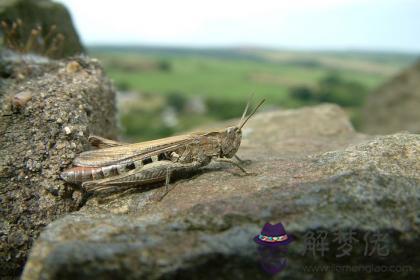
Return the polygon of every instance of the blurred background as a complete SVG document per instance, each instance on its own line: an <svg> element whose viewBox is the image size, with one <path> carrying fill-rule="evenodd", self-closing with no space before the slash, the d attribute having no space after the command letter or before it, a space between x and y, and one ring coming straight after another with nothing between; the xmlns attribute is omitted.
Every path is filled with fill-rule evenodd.
<svg viewBox="0 0 420 280"><path fill-rule="evenodd" d="M144 140L167 136L217 121L240 116L250 93L255 93L255 102L263 98L267 99L265 110L276 108L293 108L326 102L339 104L347 111L356 129L366 130L369 115L382 110L382 116L371 121L373 128L388 121L382 117L391 115L386 106L395 108L403 97L392 98L392 102L376 110L376 103L386 91L383 87L413 66L419 57L420 39L418 35L420 2L416 0L361 0L229 1L194 1L190 0L172 1L142 1L58 0L68 9L85 50L90 56L98 58L113 81L118 93L118 104L124 137L133 140ZM413 87L402 91L419 95L420 88ZM394 96L402 86L389 93ZM383 130L370 129L376 133L387 132ZM399 111L408 111L404 106Z"/></svg>

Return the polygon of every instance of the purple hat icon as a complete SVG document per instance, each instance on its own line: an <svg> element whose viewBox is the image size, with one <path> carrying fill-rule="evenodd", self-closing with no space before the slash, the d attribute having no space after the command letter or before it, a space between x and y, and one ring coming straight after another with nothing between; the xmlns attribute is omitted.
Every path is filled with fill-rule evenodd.
<svg viewBox="0 0 420 280"><path fill-rule="evenodd" d="M291 237L292 236L288 236L282 224L280 223L273 225L269 223L266 223L262 229L260 234L254 237L254 241L259 244L261 245L276 246L282 245L286 245L292 242L293 241Z"/></svg>

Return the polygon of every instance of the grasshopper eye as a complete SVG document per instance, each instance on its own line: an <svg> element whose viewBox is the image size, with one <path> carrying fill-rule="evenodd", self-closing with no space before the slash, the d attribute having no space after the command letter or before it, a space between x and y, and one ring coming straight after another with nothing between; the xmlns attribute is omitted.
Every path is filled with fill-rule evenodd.
<svg viewBox="0 0 420 280"><path fill-rule="evenodd" d="M232 136L230 137L232 137L237 134L240 133L240 129L237 128L239 127L229 127L227 130L227 134L230 135Z"/></svg>

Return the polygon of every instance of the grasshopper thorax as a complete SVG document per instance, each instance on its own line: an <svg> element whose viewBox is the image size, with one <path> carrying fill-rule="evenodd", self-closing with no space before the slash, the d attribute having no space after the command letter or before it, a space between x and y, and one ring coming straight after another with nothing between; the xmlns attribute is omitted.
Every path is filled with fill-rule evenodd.
<svg viewBox="0 0 420 280"><path fill-rule="evenodd" d="M238 127L228 127L225 131L221 143L221 157L231 158L235 155L238 150L241 143L242 135L241 129Z"/></svg>

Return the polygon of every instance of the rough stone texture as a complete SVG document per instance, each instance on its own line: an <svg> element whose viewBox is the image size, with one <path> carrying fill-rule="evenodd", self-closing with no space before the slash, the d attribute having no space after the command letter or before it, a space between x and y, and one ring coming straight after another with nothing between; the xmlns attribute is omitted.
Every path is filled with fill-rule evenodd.
<svg viewBox="0 0 420 280"><path fill-rule="evenodd" d="M23 279L263 279L268 277L259 267L257 249L252 239L266 222L282 222L295 241L289 245L288 266L277 276L298 279L353 279L357 277L368 278L368 273L305 272L303 265L367 264L382 265L402 264L411 266L411 270L396 274L371 273L370 278L398 277L403 279L418 276L420 219L420 135L402 134L377 137L356 134L341 109L333 105L323 105L318 107L262 113L254 117L244 130L244 139L239 152L240 157L253 160L245 168L259 175L245 177L233 167L223 164L212 164L201 171L173 183L174 188L160 203L150 199L163 189L133 190L104 197L91 197L81 209L51 223L36 242L24 271ZM305 235L310 231L329 231L330 250L323 256L303 255ZM364 256L364 236L376 233L386 234L390 251L388 256ZM350 256L339 258L335 256L340 245L334 242L333 232L338 230L354 230L360 242L354 245Z"/></svg>
<svg viewBox="0 0 420 280"><path fill-rule="evenodd" d="M361 130L368 133L377 134L384 134L393 133L405 130L414 133L420 133L420 60L415 65L403 71L394 78L388 81L369 96L363 111L363 120Z"/></svg>
<svg viewBox="0 0 420 280"><path fill-rule="evenodd" d="M71 163L76 154L87 148L87 136L91 133L113 137L117 134L114 103L115 93L109 81L96 61L81 57L76 57L64 61L53 61L41 57L10 54L3 64L9 73L8 79L1 79L0 88L0 201L0 278L20 273L32 243L42 229L53 220L67 213L78 209L82 202L81 193L65 185L59 178L60 170Z"/></svg>
<svg viewBox="0 0 420 280"><path fill-rule="evenodd" d="M64 43L61 48L60 52L56 52L56 57L66 57L72 55L83 53L84 49L80 41L77 33L72 23L71 17L68 11L62 4L48 0L2 0L0 3L0 21L12 22L21 19L23 23L21 37L25 41L29 37L31 30L37 26L41 26L43 31L43 36L47 35L52 25L57 26L57 33L60 33L64 35Z"/></svg>

